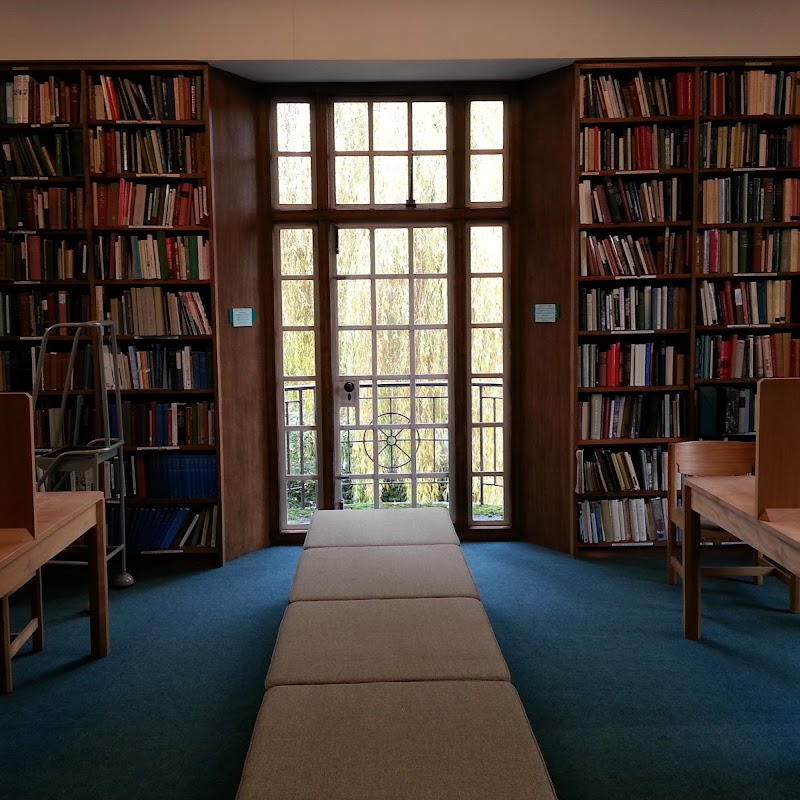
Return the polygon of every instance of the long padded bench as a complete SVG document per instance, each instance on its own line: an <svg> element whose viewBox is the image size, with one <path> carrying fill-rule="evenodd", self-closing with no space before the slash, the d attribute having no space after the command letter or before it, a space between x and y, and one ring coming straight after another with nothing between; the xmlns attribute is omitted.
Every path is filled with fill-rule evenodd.
<svg viewBox="0 0 800 800"><path fill-rule="evenodd" d="M314 514L266 679L266 693L256 723L239 790L237 800L498 800L550 800L556 797L547 770L472 579L447 511L441 508L388 511L321 511Z"/></svg>

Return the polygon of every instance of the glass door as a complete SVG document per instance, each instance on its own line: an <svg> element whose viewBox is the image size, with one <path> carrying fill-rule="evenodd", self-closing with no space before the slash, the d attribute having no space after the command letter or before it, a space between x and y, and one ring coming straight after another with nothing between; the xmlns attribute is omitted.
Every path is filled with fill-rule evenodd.
<svg viewBox="0 0 800 800"><path fill-rule="evenodd" d="M331 281L336 469L336 497L339 507L353 509L449 505L451 400L449 319L450 229L446 226L343 226L335 228Z"/></svg>

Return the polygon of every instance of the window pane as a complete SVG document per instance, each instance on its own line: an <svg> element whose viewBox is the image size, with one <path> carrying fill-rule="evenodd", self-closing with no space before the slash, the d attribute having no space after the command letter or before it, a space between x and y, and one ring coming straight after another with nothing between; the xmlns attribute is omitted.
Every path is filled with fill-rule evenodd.
<svg viewBox="0 0 800 800"><path fill-rule="evenodd" d="M337 282L338 294L337 312L339 325L370 325L372 321L372 308L371 285L369 280L341 280Z"/></svg>
<svg viewBox="0 0 800 800"><path fill-rule="evenodd" d="M367 375L372 373L372 341L370 331L360 331L347 330L339 332L339 374L344 376Z"/></svg>
<svg viewBox="0 0 800 800"><path fill-rule="evenodd" d="M308 525L312 514L317 509L317 481L286 481L286 490L287 524L292 525Z"/></svg>
<svg viewBox="0 0 800 800"><path fill-rule="evenodd" d="M280 230L280 266L282 275L312 275L314 271L313 246L313 233L311 229L290 228Z"/></svg>
<svg viewBox="0 0 800 800"><path fill-rule="evenodd" d="M314 326L314 283L310 280L285 280L281 282L282 304L282 322L284 327L301 326Z"/></svg>
<svg viewBox="0 0 800 800"><path fill-rule="evenodd" d="M375 271L379 274L407 274L409 270L409 241L408 228L379 228L374 231L375 251Z"/></svg>
<svg viewBox="0 0 800 800"><path fill-rule="evenodd" d="M334 104L334 146L336 151L366 151L369 145L368 132L368 102L339 102Z"/></svg>
<svg viewBox="0 0 800 800"><path fill-rule="evenodd" d="M376 102L373 106L373 149L377 151L388 150L408 150L408 104L404 102Z"/></svg>
<svg viewBox="0 0 800 800"><path fill-rule="evenodd" d="M412 146L414 150L445 150L447 146L447 110L446 103L441 101L429 102L413 102L412 107Z"/></svg>
<svg viewBox="0 0 800 800"><path fill-rule="evenodd" d="M338 274L343 275L370 274L370 241L369 230L357 228L339 228L338 233L338 251L336 265Z"/></svg>
<svg viewBox="0 0 800 800"><path fill-rule="evenodd" d="M503 239L504 229L499 226L472 226L470 233L470 270L475 273L492 272L502 272L504 257Z"/></svg>
<svg viewBox="0 0 800 800"><path fill-rule="evenodd" d="M446 428L420 427L418 431L417 464L417 471L422 473L445 472L449 471L448 432Z"/></svg>
<svg viewBox="0 0 800 800"><path fill-rule="evenodd" d="M470 150L497 149L502 149L504 145L504 101L472 101L470 105Z"/></svg>
<svg viewBox="0 0 800 800"><path fill-rule="evenodd" d="M414 321L416 325L446 324L448 320L448 310L447 283L446 279L439 279L421 278L414 281Z"/></svg>
<svg viewBox="0 0 800 800"><path fill-rule="evenodd" d="M393 375L408 374L410 370L409 335L408 330L380 330L376 332L377 348L377 372L382 375Z"/></svg>
<svg viewBox="0 0 800 800"><path fill-rule="evenodd" d="M481 476L472 478L472 497L473 505L472 514L473 520L494 521L501 521L504 517L504 493L502 476Z"/></svg>
<svg viewBox="0 0 800 800"><path fill-rule="evenodd" d="M415 156L413 160L414 170L414 198L417 203L424 204L445 204L448 199L447 174L447 156Z"/></svg>
<svg viewBox="0 0 800 800"><path fill-rule="evenodd" d="M448 386L445 381L440 380L435 382L418 381L416 385L416 400L415 409L417 424L447 423L449 416Z"/></svg>
<svg viewBox="0 0 800 800"><path fill-rule="evenodd" d="M407 325L409 321L409 279L381 279L375 281L376 291L376 325Z"/></svg>
<svg viewBox="0 0 800 800"><path fill-rule="evenodd" d="M409 191L408 156L374 156L374 170L375 200L376 204L399 205L405 205Z"/></svg>
<svg viewBox="0 0 800 800"><path fill-rule="evenodd" d="M504 198L503 191L503 155L471 155L470 160L470 201L475 202L502 202Z"/></svg>
<svg viewBox="0 0 800 800"><path fill-rule="evenodd" d="M311 152L311 140L310 103L276 103L278 152Z"/></svg>
<svg viewBox="0 0 800 800"><path fill-rule="evenodd" d="M312 205L311 169L311 157L296 156L286 157L281 155L278 159L278 177L279 193L278 202L282 205Z"/></svg>
<svg viewBox="0 0 800 800"><path fill-rule="evenodd" d="M286 455L285 459L287 475L313 475L317 473L316 456L316 431L293 431L286 431Z"/></svg>
<svg viewBox="0 0 800 800"><path fill-rule="evenodd" d="M472 337L471 360L473 373L490 373L503 374L503 330L498 328L477 328L472 330Z"/></svg>
<svg viewBox="0 0 800 800"><path fill-rule="evenodd" d="M283 331L283 370L285 376L312 376L316 374L315 353L315 335L313 331Z"/></svg>
<svg viewBox="0 0 800 800"><path fill-rule="evenodd" d="M409 423L411 415L410 387L407 382L390 382L382 381L378 388L378 398L377 402L378 412L378 419L379 423L405 424Z"/></svg>
<svg viewBox="0 0 800 800"><path fill-rule="evenodd" d="M488 379L473 379L472 388L472 422L503 423L503 390L502 379L486 378Z"/></svg>
<svg viewBox="0 0 800 800"><path fill-rule="evenodd" d="M491 427L473 428L472 437L472 457L473 461L472 468L474 472L503 472L503 430L501 426Z"/></svg>
<svg viewBox="0 0 800 800"><path fill-rule="evenodd" d="M417 504L420 506L431 506L438 505L447 506L449 499L449 482L447 476L439 476L429 479L419 479L417 483Z"/></svg>
<svg viewBox="0 0 800 800"><path fill-rule="evenodd" d="M289 426L314 426L316 421L316 396L315 383L311 381L306 382L284 381L283 401L284 423Z"/></svg>
<svg viewBox="0 0 800 800"><path fill-rule="evenodd" d="M446 329L424 329L415 331L415 347L416 373L422 375L431 375L436 374L447 375L448 369L448 338Z"/></svg>
<svg viewBox="0 0 800 800"><path fill-rule="evenodd" d="M492 277L488 278L471 278L471 314L473 323L503 323L503 279Z"/></svg>
<svg viewBox="0 0 800 800"><path fill-rule="evenodd" d="M414 228L413 233L413 261L415 273L446 273L448 264L447 228Z"/></svg>
<svg viewBox="0 0 800 800"><path fill-rule="evenodd" d="M371 474L373 470L374 448L374 437L371 429L350 429L340 431L340 453L342 470L344 474L357 475Z"/></svg>
<svg viewBox="0 0 800 800"><path fill-rule="evenodd" d="M343 504L345 509L355 509L367 507L370 508L374 507L374 484L372 480L355 480L343 479L342 492Z"/></svg>
<svg viewBox="0 0 800 800"><path fill-rule="evenodd" d="M380 481L380 508L402 508L409 507L411 503L411 483L409 478L385 478Z"/></svg>
<svg viewBox="0 0 800 800"><path fill-rule="evenodd" d="M335 161L336 204L368 204L370 200L370 186L369 182L370 160L368 156L336 156Z"/></svg>

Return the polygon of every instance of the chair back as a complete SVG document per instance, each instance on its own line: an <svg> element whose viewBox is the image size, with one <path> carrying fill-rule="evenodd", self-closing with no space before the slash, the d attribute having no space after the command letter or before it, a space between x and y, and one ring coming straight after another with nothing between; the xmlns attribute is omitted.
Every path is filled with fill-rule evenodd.
<svg viewBox="0 0 800 800"><path fill-rule="evenodd" d="M35 537L35 516L34 503L35 481L33 420L32 397L27 393L0 393L0 528L15 529L24 529Z"/></svg>
<svg viewBox="0 0 800 800"><path fill-rule="evenodd" d="M668 454L668 498L670 511L677 507L677 480L679 474L699 477L732 476L754 474L756 463L756 446L754 442L716 441L690 441L670 444Z"/></svg>
<svg viewBox="0 0 800 800"><path fill-rule="evenodd" d="M769 510L800 508L800 412L800 379L761 379L758 384L756 411L757 452L756 495L757 514L760 519L770 519Z"/></svg>

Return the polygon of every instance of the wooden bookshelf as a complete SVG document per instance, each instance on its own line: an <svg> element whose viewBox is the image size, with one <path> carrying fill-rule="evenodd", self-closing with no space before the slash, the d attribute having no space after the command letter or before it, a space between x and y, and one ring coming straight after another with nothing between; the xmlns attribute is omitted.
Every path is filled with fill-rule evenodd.
<svg viewBox="0 0 800 800"><path fill-rule="evenodd" d="M263 403L269 359L265 356L264 315L257 281L260 234L250 226L257 211L257 170L232 172L223 138L234 133L243 141L256 139L261 97L252 84L198 63L128 64L26 64L24 70L0 62L0 81L36 93L37 102L5 110L5 86L0 101L0 142L14 141L14 155L25 151L20 170L6 163L0 175L6 225L0 224L0 297L35 305L35 329L16 330L18 313L6 331L0 316L0 389L25 389L25 375L8 374L12 364L24 364L48 323L63 322L56 309L41 312L50 297L69 296L69 321L110 317L112 306L120 321L118 340L121 354L154 359L169 353L193 354L189 384L139 383L121 391L126 410L139 414L139 429L150 410L152 431L139 430L125 447L126 461L134 457L146 469L169 457L176 473L215 462L214 492L166 498L163 486L152 496L129 496L131 514L150 509L188 508L189 517L214 513L216 536L208 523L205 545L192 538L179 547L178 539L153 546L153 536L136 542L136 520L129 524L129 550L160 551L206 557L216 563L269 543L266 506L265 423L268 417L262 405L252 423L237 415L243 393ZM81 192L63 206L81 219L37 218L29 213L9 220L10 199L30 202L38 191ZM61 275L37 266L31 275L30 241L41 247L80 250L80 271ZM244 334L227 332L227 307L255 304L258 324ZM170 295L177 297L179 329L160 328L159 302L168 317ZM179 432L173 415L187 415L205 414L201 431ZM224 361L236 363L235 351L252 345L250 371L226 368ZM68 393L92 403L96 389L75 389ZM242 222L248 226L247 242L227 233ZM61 391L41 391L44 403L51 407ZM219 197L221 224L213 215L212 187ZM258 460L247 459L238 449L247 440L242 450L257 447ZM212 142L211 95L217 100L213 119L219 142ZM61 353L71 338L53 337L54 348ZM137 292L145 287L156 299L148 306ZM68 170L64 150L67 140L74 145ZM57 140L59 158L57 175L51 173ZM68 84L54 101L51 87ZM181 485L198 489L188 478ZM232 456L223 458L227 443Z"/></svg>
<svg viewBox="0 0 800 800"><path fill-rule="evenodd" d="M521 288L522 317L529 319L531 302L557 302L561 308L562 335L573 344L571 357L550 339L556 326L527 325L522 340L537 379L559 396L560 407L543 431L526 430L526 447L551 454L557 446L568 453L649 449L674 437L582 439L576 421L581 404L593 398L643 397L680 393L684 402L681 437L743 438L753 434L733 424L746 426L755 401L755 383L764 373L768 350L772 361L769 374L776 377L800 374L800 319L796 315L796 279L800 274L800 151L800 62L783 59L733 59L584 62L530 81L525 102L534 111L525 119L526 169L544 196L527 198L524 213L532 230L523 243L536 252L526 270L553 269L545 281L533 277ZM581 502L662 499L664 489L585 489L576 493L576 463L549 457L532 479L544 478L546 512L526 504L529 526L556 525L565 535L556 545L575 554L600 551L625 543L580 541ZM598 354L616 343L622 346L668 343L684 355L684 376L673 386L662 380L646 386L610 386L593 376L588 386L582 360L590 343ZM590 292L602 308L613 293L621 310L632 288L686 287L685 318L664 330L636 319L587 326L585 299ZM663 250L668 233L685 239L679 266L670 271L653 255ZM791 72L792 101L780 107L762 105L772 91L769 76L781 73L787 86ZM743 409L736 419L723 411L735 402ZM571 194L557 188L570 178L576 191ZM750 87L743 105L737 95L740 86ZM642 94L646 97L650 113L641 113ZM718 395L713 413L707 408L714 393ZM539 264L544 247L549 251L545 266ZM572 489L557 492L556 479ZM725 364L720 372L721 348L726 347ZM726 350L739 347L739 361ZM637 199L643 211L630 210ZM589 103L589 75L594 77ZM744 299L735 301L738 286Z"/></svg>

